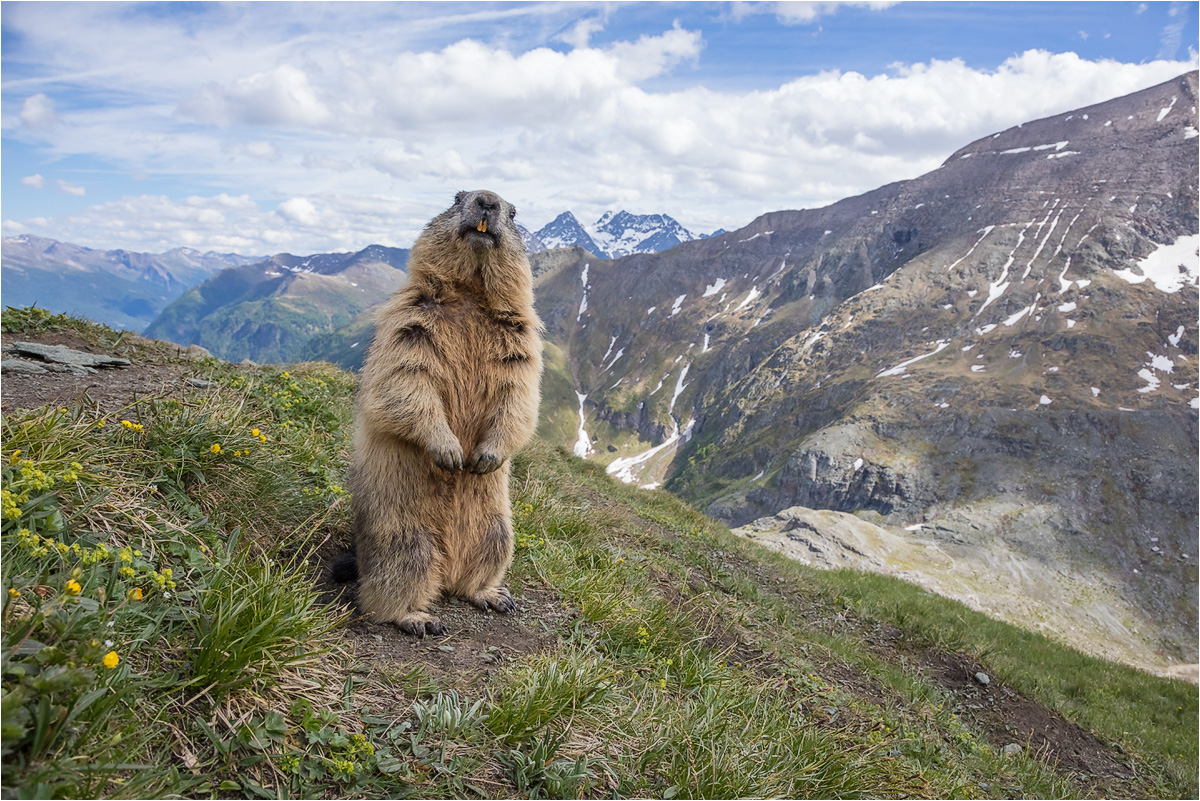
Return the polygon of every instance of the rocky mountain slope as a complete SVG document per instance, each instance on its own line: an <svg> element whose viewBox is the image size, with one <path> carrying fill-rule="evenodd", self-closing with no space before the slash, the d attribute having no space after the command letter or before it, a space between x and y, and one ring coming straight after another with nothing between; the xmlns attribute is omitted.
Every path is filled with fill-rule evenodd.
<svg viewBox="0 0 1200 801"><path fill-rule="evenodd" d="M190 290L169 305L145 330L147 336L186 345L200 345L220 357L234 361L248 358L257 362L287 362L297 356L312 337L332 332L353 321L361 312L387 298L403 281L408 250L372 245L356 253L320 254L304 258L282 253L254 264L227 269Z"/></svg>
<svg viewBox="0 0 1200 801"><path fill-rule="evenodd" d="M4 238L0 244L4 302L15 307L35 304L54 313L74 313L120 328L141 330L153 320L167 304L188 289L224 269L251 263L258 259L230 253L202 252L187 248L176 248L164 253L152 254L119 250L97 250L37 236L21 235Z"/></svg>
<svg viewBox="0 0 1200 801"><path fill-rule="evenodd" d="M1007 585L1020 604L989 597L983 586L957 594L969 603L1114 657L1155 669L1196 662L1197 586L1197 150L1196 73L1142 92L1003 131L954 152L937 171L819 209L768 213L739 231L613 262L581 254L539 278L539 309L561 358L567 391L551 395L546 415L575 423L556 427L558 439L629 482L665 486L735 526L799 506L854 514L924 548L962 557L965 573ZM898 573L912 568L899 559L883 568Z"/></svg>

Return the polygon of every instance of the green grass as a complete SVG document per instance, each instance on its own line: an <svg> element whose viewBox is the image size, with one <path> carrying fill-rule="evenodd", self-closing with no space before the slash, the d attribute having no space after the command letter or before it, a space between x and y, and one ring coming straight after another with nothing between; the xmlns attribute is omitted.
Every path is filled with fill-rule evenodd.
<svg viewBox="0 0 1200 801"><path fill-rule="evenodd" d="M3 794L7 797L884 797L1081 797L1090 785L1026 754L1007 756L981 738L952 694L919 669L916 655L929 648L954 651L981 661L995 678L1124 749L1135 779L1100 786L1096 793L1195 796L1197 689L1085 656L895 580L865 574L811 570L738 538L668 494L627 488L561 449L539 440L514 460L512 480L517 552L508 577L517 595L535 587L556 597L566 613L542 619L527 611L517 621L542 635L543 649L505 661L487 676L440 672L418 659L359 657L355 630L343 626L347 611L318 601L313 555L328 541L345 542L350 528L344 485L354 377L320 364L245 370L207 359L192 369L218 386L183 398L148 398L115 413L51 408L5 414L2 425L3 666ZM86 337L110 336L105 330L24 311L4 315L5 332L64 325ZM875 648L870 637L886 624L900 630L903 647Z"/></svg>

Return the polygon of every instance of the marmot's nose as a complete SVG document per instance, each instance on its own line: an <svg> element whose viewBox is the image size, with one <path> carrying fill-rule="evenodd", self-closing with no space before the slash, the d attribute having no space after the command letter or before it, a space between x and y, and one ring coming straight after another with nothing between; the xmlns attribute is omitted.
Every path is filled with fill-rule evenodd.
<svg viewBox="0 0 1200 801"><path fill-rule="evenodd" d="M496 211L499 207L499 199L493 195L485 194L480 194L476 199L478 206L485 211Z"/></svg>

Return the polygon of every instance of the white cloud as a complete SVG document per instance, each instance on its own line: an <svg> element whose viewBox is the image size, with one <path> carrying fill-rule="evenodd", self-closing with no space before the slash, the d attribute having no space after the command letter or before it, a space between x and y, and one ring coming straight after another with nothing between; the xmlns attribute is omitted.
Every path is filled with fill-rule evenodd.
<svg viewBox="0 0 1200 801"><path fill-rule="evenodd" d="M21 184L35 189L43 189L45 185L45 178L40 174L34 174L28 176L22 177L20 181Z"/></svg>
<svg viewBox="0 0 1200 801"><path fill-rule="evenodd" d="M600 17L586 17L579 20L566 31L555 37L556 40L569 45L573 48L579 49L587 47L592 36L603 29L605 24Z"/></svg>
<svg viewBox="0 0 1200 801"><path fill-rule="evenodd" d="M275 161L280 158L280 154L275 145L268 141L257 140L259 141L237 142L228 143L226 147L227 152L257 160L268 161Z"/></svg>
<svg viewBox="0 0 1200 801"><path fill-rule="evenodd" d="M314 205L307 198L292 198L278 205L276 213L287 221L306 226L316 226L320 221L321 217Z"/></svg>
<svg viewBox="0 0 1200 801"><path fill-rule="evenodd" d="M25 126L35 129L47 128L53 125L57 120L53 102L46 94L39 93L26 98L23 103L20 114L20 119Z"/></svg>
<svg viewBox="0 0 1200 801"><path fill-rule="evenodd" d="M868 2L841 1L833 0L825 2L806 2L802 0L786 0L782 2L734 2L732 10L733 18L739 19L751 14L773 13L781 22L788 25L812 23L821 17L834 14L842 6L856 6L880 10L896 5L899 0Z"/></svg>
<svg viewBox="0 0 1200 801"><path fill-rule="evenodd" d="M100 248L118 248L157 253L182 246L205 250L233 251L249 255L264 255L285 251L299 254L358 250L372 243L403 247L409 245L432 214L449 205L453 195L436 201L372 195L351 197L289 198L267 212L248 196L221 193L213 196L189 196L180 202L161 195L131 196L94 205L69 215L49 219L3 220L3 235L29 233Z"/></svg>
<svg viewBox="0 0 1200 801"><path fill-rule="evenodd" d="M307 73L298 66L282 64L271 69L235 80L231 85L223 88L211 83L183 102L179 108L182 112L202 121L223 126L240 123L251 125L317 127L328 125L332 120L333 114L310 81Z"/></svg>
<svg viewBox="0 0 1200 801"><path fill-rule="evenodd" d="M84 196L87 193L85 187L67 181L59 178L56 182L59 189L62 193L80 197Z"/></svg>
<svg viewBox="0 0 1200 801"><path fill-rule="evenodd" d="M1184 17L1178 21L1165 25L1161 33L1158 57L1162 59L1172 59L1178 51L1183 41L1183 34L1187 24L1186 15L1186 7L1185 3L1173 2L1168 11L1168 16L1173 19Z"/></svg>

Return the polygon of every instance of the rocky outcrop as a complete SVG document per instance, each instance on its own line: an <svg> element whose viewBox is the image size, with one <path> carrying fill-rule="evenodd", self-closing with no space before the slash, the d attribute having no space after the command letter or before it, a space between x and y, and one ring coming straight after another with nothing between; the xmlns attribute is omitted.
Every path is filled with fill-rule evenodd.
<svg viewBox="0 0 1200 801"><path fill-rule="evenodd" d="M67 372L83 375L96 373L98 369L129 366L131 362L127 359L108 355L87 353L60 345L51 345L27 342L16 342L6 347L6 351L23 358L3 361L4 372L24 373L35 374L54 371ZM38 361L30 362L28 357Z"/></svg>

